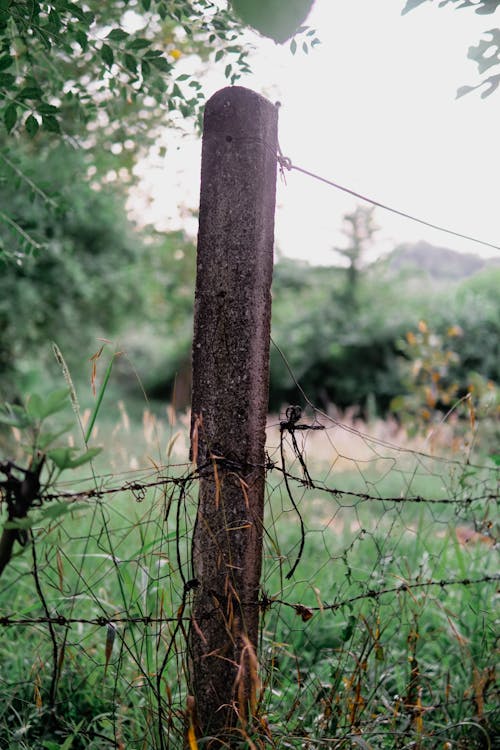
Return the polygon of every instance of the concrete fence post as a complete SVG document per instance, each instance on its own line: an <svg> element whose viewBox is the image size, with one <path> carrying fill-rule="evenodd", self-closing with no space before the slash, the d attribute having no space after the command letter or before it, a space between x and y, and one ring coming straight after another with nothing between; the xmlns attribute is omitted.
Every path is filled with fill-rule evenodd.
<svg viewBox="0 0 500 750"><path fill-rule="evenodd" d="M206 104L204 121L194 331L191 448L200 473L198 510L193 539L193 575L196 580L189 637L189 678L198 736L211 736L213 748L240 722L250 722L259 686L256 656L259 626L259 586L261 571L264 493L265 489L265 430L268 401L269 355L277 153L277 109L267 99L243 87L230 87L217 92Z"/></svg>

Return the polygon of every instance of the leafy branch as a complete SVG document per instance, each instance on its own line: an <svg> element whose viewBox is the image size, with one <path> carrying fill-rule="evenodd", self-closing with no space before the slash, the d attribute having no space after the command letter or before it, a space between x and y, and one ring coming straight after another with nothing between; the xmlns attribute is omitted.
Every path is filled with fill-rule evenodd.
<svg viewBox="0 0 500 750"><path fill-rule="evenodd" d="M468 58L476 62L479 74L481 75L493 66L500 64L500 29L494 28L484 32L487 38L480 40L478 44L470 46L468 52ZM500 5L500 0L480 0L476 2L469 0L439 0L438 7L442 8L454 3L456 9L473 8L478 15L490 15L495 13ZM475 85L464 85L457 90L457 98L476 90L482 89L481 98L486 98L496 90L500 84L500 74L495 74L484 78ZM428 2L433 2L433 0L407 0L402 12L403 15Z"/></svg>
<svg viewBox="0 0 500 750"><path fill-rule="evenodd" d="M42 509L40 519L28 515L33 508L42 508L44 500L44 493L52 486L64 470L77 468L92 461L102 448L87 448L82 453L76 446L50 447L71 429L72 423L61 426L54 432L43 429L46 419L66 408L69 404L69 388L55 390L44 399L38 394L32 394L23 405L6 403L0 411L0 424L28 435L29 460L26 468L10 460L0 462L0 474L6 478L0 482L1 495L6 507L6 519L0 539L0 577L11 559L15 542L24 547L28 540L28 532L36 521L55 517L72 509L64 503ZM46 469L46 478L42 481L42 473Z"/></svg>

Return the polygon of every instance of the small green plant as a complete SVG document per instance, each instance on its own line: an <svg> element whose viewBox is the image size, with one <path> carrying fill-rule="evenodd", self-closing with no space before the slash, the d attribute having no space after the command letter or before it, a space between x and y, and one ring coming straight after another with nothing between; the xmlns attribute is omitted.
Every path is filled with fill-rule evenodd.
<svg viewBox="0 0 500 750"><path fill-rule="evenodd" d="M22 451L21 461L5 460L0 462L0 472L5 478L0 484L5 503L5 519L0 540L0 576L11 559L15 543L25 546L33 524L52 520L75 509L74 504L49 502L48 492L58 481L63 471L77 469L90 462L100 453L101 448L88 446L91 433L110 375L113 359L110 364L89 422L89 427L85 432L80 418L78 402L72 381L61 353L55 344L54 353L63 370L68 387L53 391L44 397L37 393L30 394L22 404L6 403L0 408L0 424L14 432ZM76 413L83 435L83 447L77 446L71 433L75 421L61 423L53 418L71 406ZM101 349L95 357L100 357ZM65 444L60 444L65 438Z"/></svg>
<svg viewBox="0 0 500 750"><path fill-rule="evenodd" d="M398 342L401 353L400 365L402 380L408 392L394 398L391 403L391 410L398 415L406 426L410 436L421 435L428 437L444 422L452 428L452 447L456 450L476 444L479 420L488 419L491 425L497 424L500 417L500 390L495 383L476 372L468 372L464 377L464 370L458 354L453 347L453 342L464 334L458 325L450 326L443 335L431 330L425 321L421 320L416 331L409 331L404 339Z"/></svg>

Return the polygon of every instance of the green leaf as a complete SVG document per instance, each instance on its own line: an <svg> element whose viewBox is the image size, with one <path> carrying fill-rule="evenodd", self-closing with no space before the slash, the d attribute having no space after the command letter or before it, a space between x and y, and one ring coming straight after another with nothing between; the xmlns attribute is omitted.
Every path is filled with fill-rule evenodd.
<svg viewBox="0 0 500 750"><path fill-rule="evenodd" d="M407 0L406 4L402 11L402 15L404 15L425 2L427 2L427 0Z"/></svg>
<svg viewBox="0 0 500 750"><path fill-rule="evenodd" d="M48 446L61 436L67 432L73 427L73 423L68 423L62 428L57 432L53 433L44 432L40 437L38 441L38 449L44 452L48 447Z"/></svg>
<svg viewBox="0 0 500 750"><path fill-rule="evenodd" d="M159 92L162 94L166 92L167 90L167 85L165 81L161 78L158 77L153 80L150 85L152 89L153 89L157 92Z"/></svg>
<svg viewBox="0 0 500 750"><path fill-rule="evenodd" d="M224 54L224 50L220 49L216 52L215 57L215 62L217 62L221 60L223 58Z"/></svg>
<svg viewBox="0 0 500 750"><path fill-rule="evenodd" d="M11 103L6 107L4 114L4 123L6 128L9 133L17 122L17 109L15 104Z"/></svg>
<svg viewBox="0 0 500 750"><path fill-rule="evenodd" d="M44 418L44 404L43 400L39 394L34 393L30 396L26 405L26 410L29 416L36 420L40 420Z"/></svg>
<svg viewBox="0 0 500 750"><path fill-rule="evenodd" d="M114 41L122 41L127 38L128 38L129 34L123 30L119 28L114 28L107 36L107 38Z"/></svg>
<svg viewBox="0 0 500 750"><path fill-rule="evenodd" d="M465 85L460 87L459 87L456 93L456 97L457 99L473 91L477 88L477 86Z"/></svg>
<svg viewBox="0 0 500 750"><path fill-rule="evenodd" d="M0 71L4 70L10 67L14 61L13 57L7 54L1 57L0 58Z"/></svg>
<svg viewBox="0 0 500 750"><path fill-rule="evenodd" d="M390 407L391 411L398 412L402 411L408 407L407 397L403 395L398 395L392 399L390 403Z"/></svg>
<svg viewBox="0 0 500 750"><path fill-rule="evenodd" d="M34 137L38 131L39 127L38 121L33 115L29 115L25 123L25 128L30 137Z"/></svg>
<svg viewBox="0 0 500 750"><path fill-rule="evenodd" d="M3 413L0 413L0 424L10 427L15 427L19 429L23 429L33 423L31 418L21 406L6 404Z"/></svg>
<svg viewBox="0 0 500 750"><path fill-rule="evenodd" d="M265 36L269 37L280 43L284 42L294 35L307 17L313 5L313 0L274 0L232 0L234 11L239 15L243 22L255 29Z"/></svg>
<svg viewBox="0 0 500 750"><path fill-rule="evenodd" d="M62 388L54 391L49 394L45 402L46 416L56 413L65 408L68 404L69 388Z"/></svg>
<svg viewBox="0 0 500 750"><path fill-rule="evenodd" d="M53 462L60 471L64 470L70 466L72 453L75 451L75 448L67 447L53 449L47 453L47 457Z"/></svg>
<svg viewBox="0 0 500 750"><path fill-rule="evenodd" d="M76 3L67 3L67 9L71 11L75 17L76 16L80 21L85 21L85 17L84 12Z"/></svg>
<svg viewBox="0 0 500 750"><path fill-rule="evenodd" d="M42 103L37 107L37 111L42 115L50 115L58 113L59 111L58 107L46 103Z"/></svg>
<svg viewBox="0 0 500 750"><path fill-rule="evenodd" d="M62 23L60 15L56 11L52 9L49 13L48 24L52 29L56 34L60 29Z"/></svg>
<svg viewBox="0 0 500 750"><path fill-rule="evenodd" d="M491 67L499 63L500 53L500 29L492 29L486 32L490 38L480 40L477 46L470 46L468 53L468 57L476 62L478 67L479 73L483 73Z"/></svg>
<svg viewBox="0 0 500 750"><path fill-rule="evenodd" d="M39 99L43 96L43 92L41 88L37 86L27 86L20 90L17 98L22 100L26 99L33 100Z"/></svg>
<svg viewBox="0 0 500 750"><path fill-rule="evenodd" d="M54 116L48 115L43 115L42 120L43 128L49 132L60 133L60 126L58 120Z"/></svg>
<svg viewBox="0 0 500 750"><path fill-rule="evenodd" d="M112 371L115 359L119 355L115 352L111 357L105 372L104 377L99 390L94 408L90 416L86 431L84 437L85 444L88 444L95 423L100 410Z"/></svg>
<svg viewBox="0 0 500 750"><path fill-rule="evenodd" d="M290 45L290 50L293 56L295 54L297 50L297 43L295 39L292 39Z"/></svg>
<svg viewBox="0 0 500 750"><path fill-rule="evenodd" d="M103 448L93 448L89 449L82 454L73 458L74 453L77 449L74 447L63 447L53 449L47 453L48 458L51 459L60 471L77 468L93 460L93 458L101 452Z"/></svg>
<svg viewBox="0 0 500 750"><path fill-rule="evenodd" d="M168 73L173 68L164 57L148 57L148 61L155 67L160 71Z"/></svg>
<svg viewBox="0 0 500 750"><path fill-rule="evenodd" d="M15 83L15 76L9 73L0 73L0 88L4 89L8 89L12 87Z"/></svg>
<svg viewBox="0 0 500 750"><path fill-rule="evenodd" d="M149 60L152 58L156 58L160 57L164 54L161 50L153 49L148 51L144 54L144 58Z"/></svg>
<svg viewBox="0 0 500 750"><path fill-rule="evenodd" d="M150 47L152 43L151 41L145 38L137 38L126 43L128 49L136 51Z"/></svg>
<svg viewBox="0 0 500 750"><path fill-rule="evenodd" d="M110 67L114 64L114 54L112 49L108 44L103 44L100 50L100 54L103 61Z"/></svg>
<svg viewBox="0 0 500 750"><path fill-rule="evenodd" d="M97 447L95 448L88 449L85 453L70 461L69 468L76 468L89 462L102 451L103 448Z"/></svg>
<svg viewBox="0 0 500 750"><path fill-rule="evenodd" d="M5 407L12 413L13 413L17 416L21 417L26 415L27 413L25 407L17 404L7 404L6 402Z"/></svg>
<svg viewBox="0 0 500 750"><path fill-rule="evenodd" d="M34 29L36 34L41 40L46 50L50 52L52 48L52 41L50 35L46 33L44 29L40 27Z"/></svg>
<svg viewBox="0 0 500 750"><path fill-rule="evenodd" d="M137 59L129 53L125 53L124 58L124 63L127 69L134 73L136 73L137 69Z"/></svg>
<svg viewBox="0 0 500 750"><path fill-rule="evenodd" d="M60 411L68 405L68 397L69 391L66 389L59 389L50 393L48 397L44 399L38 394L34 393L29 397L26 408L27 413L35 420L42 420L51 415Z"/></svg>
<svg viewBox="0 0 500 750"><path fill-rule="evenodd" d="M75 35L75 39L82 49L82 51L86 51L88 48L88 38L86 34L82 31L78 30Z"/></svg>
<svg viewBox="0 0 500 750"><path fill-rule="evenodd" d="M353 615L349 615L348 620L346 626L341 635L341 638L344 643L351 639L352 635L353 635L356 623L356 619Z"/></svg>

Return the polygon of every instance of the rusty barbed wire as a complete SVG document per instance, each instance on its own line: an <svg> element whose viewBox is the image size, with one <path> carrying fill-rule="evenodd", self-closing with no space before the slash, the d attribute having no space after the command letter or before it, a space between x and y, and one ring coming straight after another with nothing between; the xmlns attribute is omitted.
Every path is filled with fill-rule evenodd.
<svg viewBox="0 0 500 750"><path fill-rule="evenodd" d="M454 586L470 586L500 582L500 574L492 574L473 579L466 578L431 580L405 581L395 586L378 589L372 589L352 597L332 603L325 602L314 606L305 605L273 596L266 595L254 602L243 602L247 606L254 606L264 611L269 611L275 604L293 609L304 621L308 621L314 612L336 611L349 606L358 601L367 600L375 600L389 594L404 594L415 590L436 587L442 589ZM151 615L137 616L120 615L89 618L79 617L67 617L60 614L21 618L13 616L0 616L0 627L16 627L41 625L66 627L77 624L93 625L105 628L109 625L141 625L148 626L182 622L191 623L191 615L183 615L187 605L186 597L190 590L197 587L198 583L195 579L187 582L184 595L178 608L176 615L156 617ZM206 616L214 616L219 611L219 607L215 607Z"/></svg>
<svg viewBox="0 0 500 750"><path fill-rule="evenodd" d="M500 501L500 489L496 491L488 490L484 494L466 495L459 499L452 497L425 497L421 495L397 496L387 496L326 486L324 482L318 481L309 475L306 477L295 474L286 469L279 463L269 459L263 466L268 472L276 472L301 486L329 494L336 497L345 496L364 501L401 504L471 505L483 501ZM50 502L56 501L79 502L87 500L96 500L130 491L135 496L150 490L172 485L176 488L181 488L202 476L203 472L214 466L212 462L204 467L193 470L192 464L184 463L176 466L190 472L185 476L164 476L161 467L158 471L158 478L150 481L142 482L137 480L125 482L113 487L95 487L72 491L65 490L47 492L42 490L40 496L43 501ZM471 468L486 469L498 472L498 467L492 466L479 465ZM220 464L225 460L217 456L214 461ZM248 468L262 468L262 465L252 464ZM294 429L304 430L305 426L300 425ZM431 456L435 460L446 460L439 457ZM450 459L449 464L455 464L456 460ZM322 429L321 427L308 427L308 429Z"/></svg>
<svg viewBox="0 0 500 750"><path fill-rule="evenodd" d="M301 652L294 653L292 635L296 634L314 649L315 632L325 626L328 613L333 631L348 632L354 612L360 627L373 612L382 610L387 622L398 622L411 633L411 611L419 606L438 606L441 598L451 602L457 589L471 589L490 599L498 590L500 578L492 568L494 551L499 545L493 511L499 500L498 467L461 462L457 457L427 453L371 436L306 404L305 408L290 405L269 429L265 462L268 510L261 592L245 606L256 607L261 612L262 670L272 680L274 651L289 650L298 664L297 691L314 699L315 682L304 683ZM137 683L148 692L148 711L161 737L160 747L177 746L186 714L182 702L184 674L189 657L189 628L204 628L205 620L221 616L222 600L194 623L191 611L192 594L199 584L192 573L190 540L197 513L197 483L200 478L211 480L219 470L241 476L258 465L242 466L237 460L216 455L201 467L185 462L93 476L48 487L41 486L27 527L33 555L14 558L7 580L0 622L6 641L37 633L38 647L45 655L46 705L57 707L64 661L69 652L78 652L89 667L114 679L113 696ZM439 567L437 552L432 565L405 569L404 561L382 570L386 558L397 555L403 532L414 533L413 519L420 514L436 526L433 532L440 550L448 545L485 544L489 561L468 571ZM17 599L9 609L8 590L31 582L37 596L27 612ZM394 483L377 485L369 476L370 466L377 470L380 461L403 487L395 491ZM481 707L482 693L492 695L486 672L483 681L472 696L462 696L462 704ZM337 459L357 470L362 487L345 482L342 471L332 471ZM317 573L327 566L340 571L330 589L316 586ZM311 462L317 439L325 440L329 451L325 466ZM350 716L339 719L337 736L352 729L358 705L353 698ZM409 723L420 716L407 695L400 703ZM369 551L354 576L350 557L358 547ZM441 480L422 487L411 485L416 472ZM137 553L122 544L135 533L140 541ZM337 442L337 430L357 440L346 447ZM468 538L461 540L454 521L466 521ZM445 713L457 698L453 696L442 700ZM288 524L284 538L289 549L281 550L280 536ZM338 650L347 661L352 644ZM357 455L360 440L366 448L366 457ZM437 701L435 710L428 705L422 711L442 713ZM112 708L114 723L119 726L118 708ZM330 689L318 677L318 691ZM341 529L345 520L347 534L329 533ZM311 566L311 556L317 555L316 569ZM300 704L297 696L289 712ZM460 480L470 472L471 482ZM361 716L355 726L364 727ZM395 534L396 520L402 529Z"/></svg>

